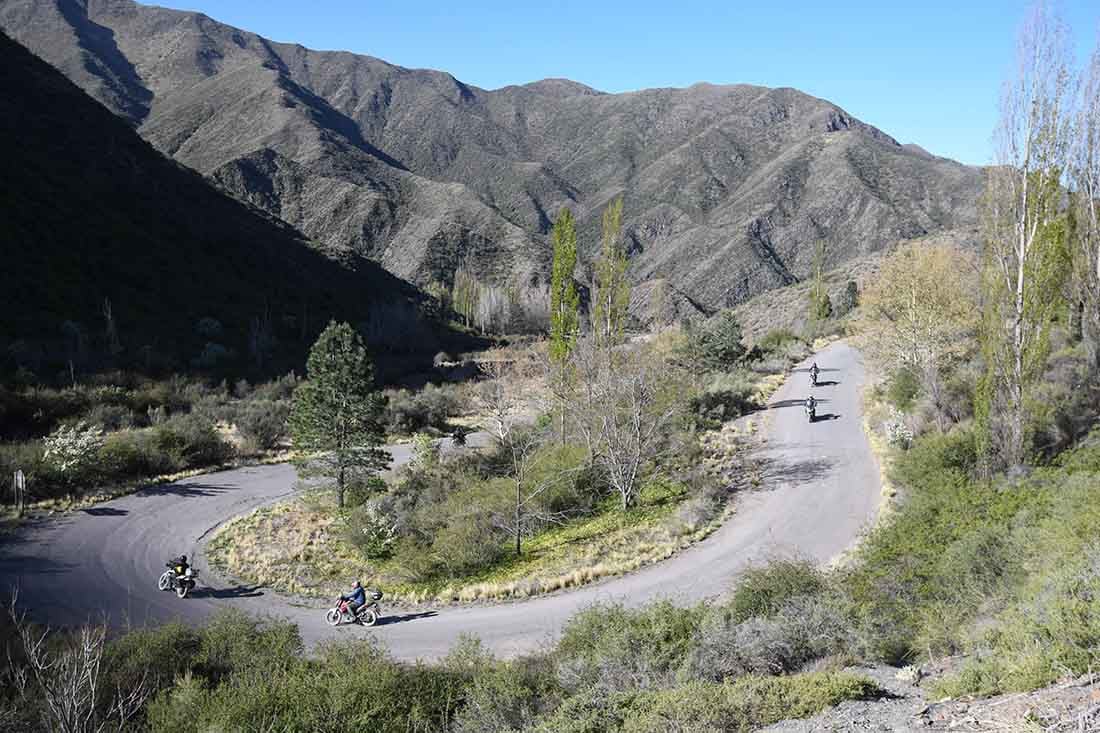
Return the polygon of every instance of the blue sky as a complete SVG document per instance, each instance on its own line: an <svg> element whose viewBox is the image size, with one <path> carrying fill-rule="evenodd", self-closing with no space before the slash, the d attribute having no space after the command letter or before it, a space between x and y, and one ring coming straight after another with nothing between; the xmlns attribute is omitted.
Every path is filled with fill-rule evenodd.
<svg viewBox="0 0 1100 733"><path fill-rule="evenodd" d="M296 42L315 49L337 49L369 54L401 66L441 69L468 83L488 89L550 77L567 77L608 92L709 82L790 86L827 99L905 143L917 143L934 153L973 164L988 163L999 88L1011 65L1015 35L1029 0L968 0L912 2L885 0L796 2L792 0L626 2L621 0L545 2L540 3L467 0L463 2L340 0L160 0L159 5L203 12L218 20L281 41ZM1099 0L1064 0L1061 13L1072 26L1081 58L1090 52L1100 26Z"/></svg>

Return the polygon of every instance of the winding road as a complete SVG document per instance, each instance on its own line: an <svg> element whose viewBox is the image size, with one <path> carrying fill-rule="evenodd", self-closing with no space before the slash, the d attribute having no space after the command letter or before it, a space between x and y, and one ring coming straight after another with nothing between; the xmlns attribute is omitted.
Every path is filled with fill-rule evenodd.
<svg viewBox="0 0 1100 733"><path fill-rule="evenodd" d="M289 464L242 468L160 485L65 516L32 521L0 546L0 589L18 586L20 603L38 620L55 625L73 625L92 618L123 626L176 619L197 623L224 605L297 622L307 646L332 636L375 635L399 659L435 659L445 654L461 634L475 635L500 656L511 656L553 641L570 615L595 602L616 600L632 606L663 597L685 605L724 593L746 565L777 555L799 554L825 564L847 550L876 516L880 494L880 473L861 426L860 400L865 373L858 352L839 341L817 354L822 384L813 391L819 399L818 420L809 425L800 403L809 391L803 365L775 395L768 411L761 413L765 478L762 489L740 496L735 514L710 537L668 560L627 575L574 590L520 602L391 613L372 629L324 626L324 602L305 603L262 588L233 586L202 575L194 597L182 601L154 587L168 557L183 551L195 556L213 530L225 520L293 493L297 477ZM408 460L408 447L394 447L395 465Z"/></svg>

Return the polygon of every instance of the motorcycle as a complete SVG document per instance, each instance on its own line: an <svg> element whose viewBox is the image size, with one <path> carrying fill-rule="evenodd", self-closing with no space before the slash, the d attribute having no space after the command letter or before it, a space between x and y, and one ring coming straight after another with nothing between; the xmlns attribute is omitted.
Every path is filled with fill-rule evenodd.
<svg viewBox="0 0 1100 733"><path fill-rule="evenodd" d="M165 571L158 580L158 589L162 591L174 590L178 598L182 599L186 597L190 591L195 588L198 571L192 568L188 568L182 577L177 575L172 569Z"/></svg>
<svg viewBox="0 0 1100 733"><path fill-rule="evenodd" d="M811 405L807 404L805 409L808 417L808 422L813 423L816 419L816 405Z"/></svg>
<svg viewBox="0 0 1100 733"><path fill-rule="evenodd" d="M380 609L378 602L384 595L379 591L372 591L369 595L368 602L363 604L353 615L350 609L347 599L339 598L335 607L327 611L325 617L326 622L332 626L337 626L343 623L358 623L364 626L373 626L377 621L380 615Z"/></svg>
<svg viewBox="0 0 1100 733"><path fill-rule="evenodd" d="M817 374L811 371L810 375L810 387L814 387L818 386Z"/></svg>

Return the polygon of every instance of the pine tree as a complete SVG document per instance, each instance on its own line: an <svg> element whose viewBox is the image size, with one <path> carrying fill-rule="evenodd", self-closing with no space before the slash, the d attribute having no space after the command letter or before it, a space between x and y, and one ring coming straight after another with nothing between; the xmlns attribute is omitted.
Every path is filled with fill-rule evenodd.
<svg viewBox="0 0 1100 733"><path fill-rule="evenodd" d="M298 467L303 476L316 475L334 481L338 506L343 507L346 488L353 483L362 483L389 465L390 455L381 448L385 436L382 424L383 399L373 386L373 365L361 336L349 324L332 321L321 334L311 349L307 364L307 379L295 390L290 420L290 425L295 447L304 453L319 453L319 456L302 459Z"/></svg>

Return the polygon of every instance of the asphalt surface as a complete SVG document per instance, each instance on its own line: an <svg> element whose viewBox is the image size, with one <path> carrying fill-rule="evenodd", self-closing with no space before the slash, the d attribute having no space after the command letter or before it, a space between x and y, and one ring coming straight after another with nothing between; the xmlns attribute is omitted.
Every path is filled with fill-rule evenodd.
<svg viewBox="0 0 1100 733"><path fill-rule="evenodd" d="M769 410L758 415L764 440L765 480L762 489L740 496L735 514L710 537L670 559L630 574L578 589L526 601L482 606L423 608L414 612L386 612L375 628L327 627L323 620L325 603L294 600L264 588L234 585L207 573L205 562L198 557L199 588L185 601L155 587L167 559L182 552L194 557L214 529L229 518L295 493L296 475L289 464L241 468L154 487L68 515L34 521L0 546L0 590L18 586L20 604L36 619L56 626L103 620L118 627L177 619L197 623L224 605L296 621L308 646L327 638L374 635L400 659L434 659L445 654L460 635L475 635L499 655L510 656L553 641L570 615L593 603L611 601L635 605L663 597L684 605L725 593L745 566L776 556L800 555L825 564L843 553L876 518L880 494L880 473L862 428L859 400L865 375L859 353L840 341L816 354L822 384L813 390L819 401L817 422L809 424L801 403L810 390L804 363L774 396ZM409 459L409 447L394 446L395 466Z"/></svg>

